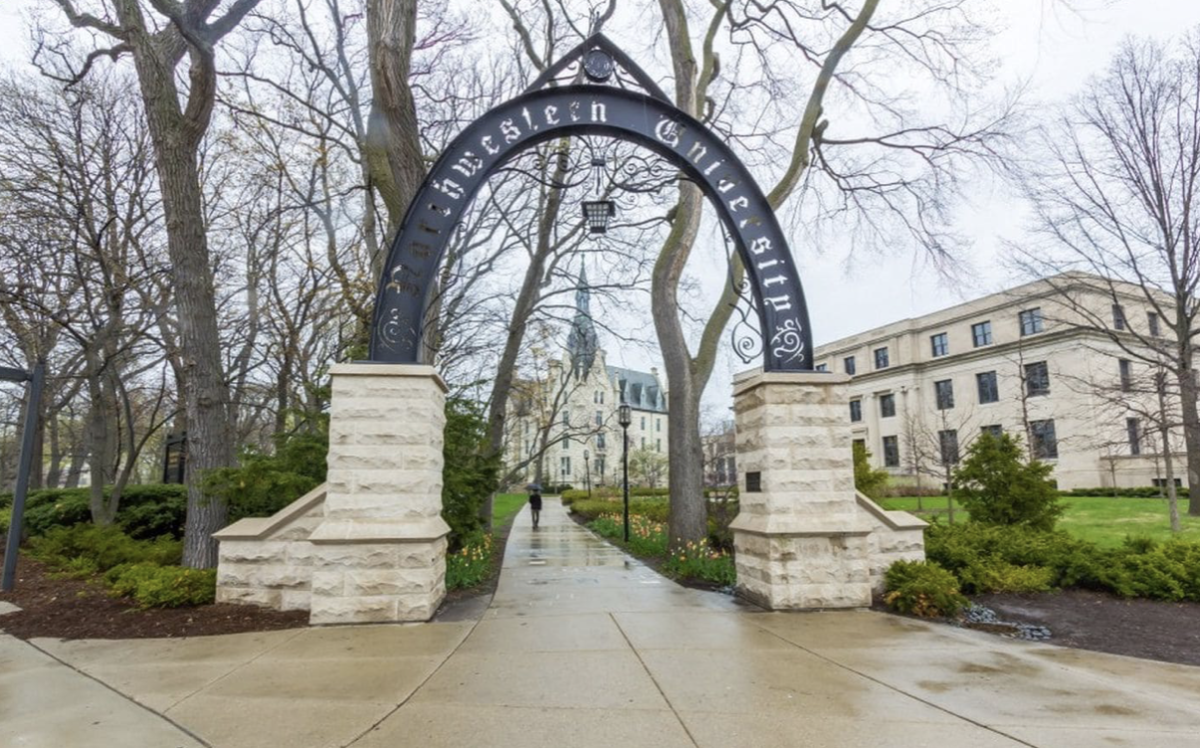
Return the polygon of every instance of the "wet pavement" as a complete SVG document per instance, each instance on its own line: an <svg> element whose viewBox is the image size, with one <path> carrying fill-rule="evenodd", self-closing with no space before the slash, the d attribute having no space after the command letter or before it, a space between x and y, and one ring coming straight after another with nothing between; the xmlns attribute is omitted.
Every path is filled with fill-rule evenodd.
<svg viewBox="0 0 1200 748"><path fill-rule="evenodd" d="M1200 747L1200 669L1022 642L868 611L766 613L723 595L681 588L575 525L556 501L547 500L541 528L533 530L526 510L515 521L495 598L479 620L410 625L322 628L176 640L33 642L43 651L0 637L0 722L11 745L229 746L236 747L570 746L841 747L990 746L1140 746L1168 748Z"/></svg>

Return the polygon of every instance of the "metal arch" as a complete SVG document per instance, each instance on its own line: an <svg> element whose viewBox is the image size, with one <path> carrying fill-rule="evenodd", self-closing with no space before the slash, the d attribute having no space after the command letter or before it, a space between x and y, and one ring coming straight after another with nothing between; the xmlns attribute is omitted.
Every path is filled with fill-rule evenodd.
<svg viewBox="0 0 1200 748"><path fill-rule="evenodd" d="M573 64L582 64L583 57L594 49L601 49L613 57L615 62L622 68L653 97L669 104L674 103L638 64L613 42L601 32L595 32L544 71L525 90L526 94L544 88L560 74Z"/></svg>
<svg viewBox="0 0 1200 748"><path fill-rule="evenodd" d="M577 85L536 90L517 97L484 114L457 136L431 170L413 200L392 246L377 293L370 349L370 361L414 364L426 358L422 341L435 275L446 247L467 206L489 175L513 156L548 139L578 134L598 134L633 142L659 153L689 175L713 202L743 258L760 319L765 370L811 370L812 339L803 291L788 245L769 203L740 159L713 131L666 101L632 91L600 85Z"/></svg>

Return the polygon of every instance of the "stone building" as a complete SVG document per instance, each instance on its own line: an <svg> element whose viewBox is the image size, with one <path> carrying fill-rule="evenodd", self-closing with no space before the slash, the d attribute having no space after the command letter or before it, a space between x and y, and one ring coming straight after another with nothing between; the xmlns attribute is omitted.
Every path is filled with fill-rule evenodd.
<svg viewBox="0 0 1200 748"><path fill-rule="evenodd" d="M642 464L664 464L668 449L668 395L656 368L644 372L608 365L606 350L601 347L590 309L590 293L585 269L581 269L575 296L576 306L566 348L559 358L549 360L539 376L516 381L508 403L506 460L509 466L520 468L521 484L536 481L546 484L569 483L578 488L621 483L622 430L618 422L618 407L623 401L631 404L632 422L628 429L632 482L637 482L633 470L633 455L640 450L648 454ZM666 485L665 469L657 484ZM661 454L662 460L648 459Z"/></svg>
<svg viewBox="0 0 1200 748"><path fill-rule="evenodd" d="M1164 485L1165 461L1158 428L1164 409L1154 391L1152 366L1139 353L1170 334L1159 315L1166 306L1151 309L1141 288L1083 274L1065 274L1023 285L913 319L906 319L819 346L814 360L819 370L851 374L848 416L853 439L867 446L875 465L935 488L945 481L948 466L960 459L975 436L986 430L1019 434L1033 455L1053 465L1059 488ZM1182 436L1176 430L1168 439L1176 476L1185 476ZM1178 398L1168 398L1166 422L1179 423Z"/></svg>

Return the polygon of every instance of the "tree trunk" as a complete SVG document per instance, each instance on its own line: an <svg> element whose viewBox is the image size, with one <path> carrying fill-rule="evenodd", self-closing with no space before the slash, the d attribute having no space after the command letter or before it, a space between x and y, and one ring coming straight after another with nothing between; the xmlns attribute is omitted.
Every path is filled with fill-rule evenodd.
<svg viewBox="0 0 1200 748"><path fill-rule="evenodd" d="M1189 494L1188 515L1193 516L1200 516L1200 415L1197 411L1197 388L1194 371L1191 367L1187 357L1181 360L1182 365L1177 378L1180 391L1180 399L1185 447Z"/></svg>
<svg viewBox="0 0 1200 748"><path fill-rule="evenodd" d="M47 426L50 438L50 462L46 479L46 488L59 488L62 476L62 455L57 414L49 418Z"/></svg>
<svg viewBox="0 0 1200 748"><path fill-rule="evenodd" d="M159 90L146 81L147 75L140 75L155 151L167 228L168 249L171 260L180 345L185 374L183 399L187 425L187 471L188 506L185 524L183 564L191 568L210 568L217 564L216 544L210 535L225 525L228 511L223 503L205 496L202 486L206 472L231 465L233 457L229 410L229 394L223 373L216 312L214 284L206 237L196 149L181 141L181 134L169 125L170 116L158 110L175 106L174 94Z"/></svg>

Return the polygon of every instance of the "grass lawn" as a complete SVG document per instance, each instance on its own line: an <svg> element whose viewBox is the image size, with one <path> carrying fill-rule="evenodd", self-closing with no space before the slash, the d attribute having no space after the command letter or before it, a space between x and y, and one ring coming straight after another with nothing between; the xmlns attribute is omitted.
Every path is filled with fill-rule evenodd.
<svg viewBox="0 0 1200 748"><path fill-rule="evenodd" d="M1065 530L1078 537L1109 547L1120 545L1126 536L1144 536L1164 541L1170 537L1167 499L1118 497L1061 497L1066 509L1058 524L1059 529ZM885 498L880 503L887 509L908 511L925 516L938 515L944 522L947 518L947 498L942 495L920 499L925 511L917 512L918 499L914 497ZM1179 505L1183 530L1177 537L1189 541L1200 542L1200 518L1187 516L1187 500L1180 498ZM956 504L955 519L967 519L967 513Z"/></svg>
<svg viewBox="0 0 1200 748"><path fill-rule="evenodd" d="M496 495L493 504L493 524L497 527L502 527L524 507L528 500L528 495L521 493L505 493Z"/></svg>

